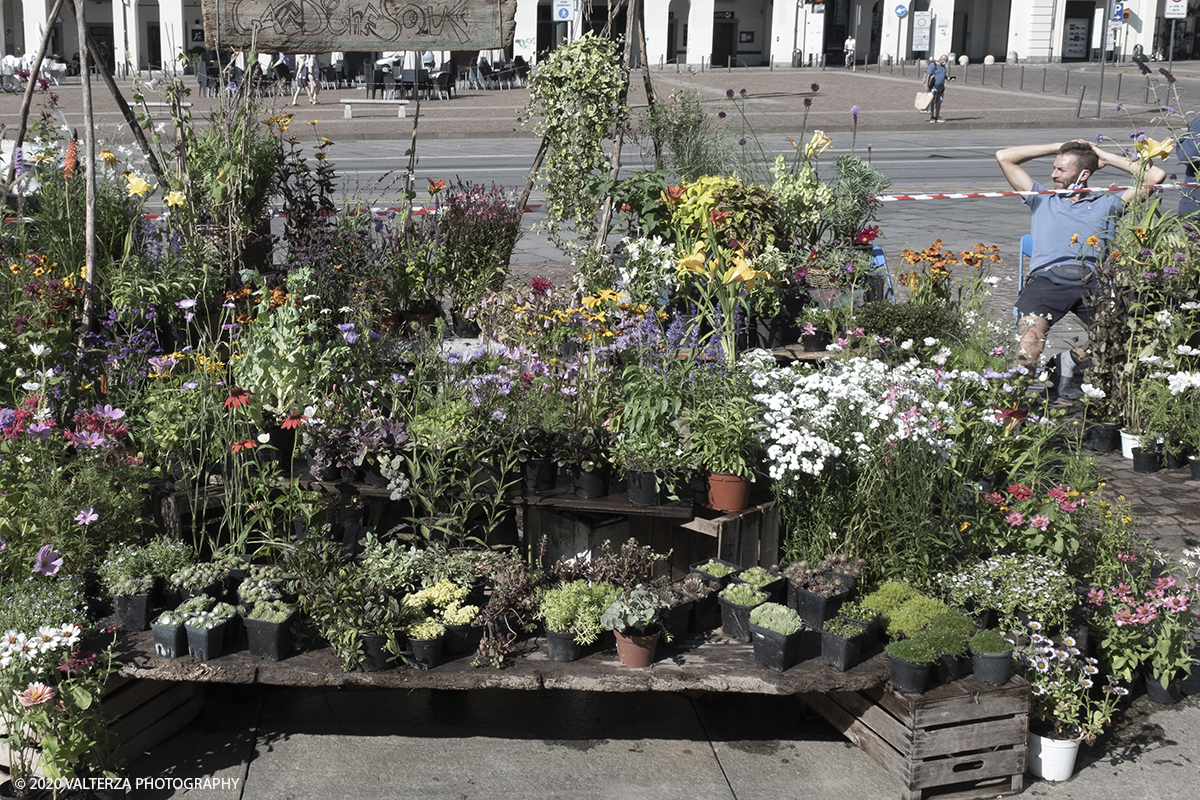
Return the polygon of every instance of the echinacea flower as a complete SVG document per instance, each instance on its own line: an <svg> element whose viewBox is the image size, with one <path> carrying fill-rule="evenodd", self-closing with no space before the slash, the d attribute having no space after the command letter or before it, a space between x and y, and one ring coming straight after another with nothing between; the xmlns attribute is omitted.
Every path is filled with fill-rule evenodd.
<svg viewBox="0 0 1200 800"><path fill-rule="evenodd" d="M239 387L235 386L230 391L230 393L224 403L224 407L229 410L234 410L240 407L249 405L250 401L251 393Z"/></svg>
<svg viewBox="0 0 1200 800"><path fill-rule="evenodd" d="M34 682L29 684L23 692L16 693L16 698L26 709L52 700L55 696L54 690L45 684L40 682Z"/></svg>
<svg viewBox="0 0 1200 800"><path fill-rule="evenodd" d="M293 412L285 417L283 421L279 424L282 429L297 429L302 426L303 422L308 420L309 418L301 413L297 412Z"/></svg>
<svg viewBox="0 0 1200 800"><path fill-rule="evenodd" d="M231 445L232 452L236 453L241 452L244 450L251 450L257 447L257 443L252 439L248 439L235 442Z"/></svg>
<svg viewBox="0 0 1200 800"><path fill-rule="evenodd" d="M56 574L62 566L63 560L61 553L53 549L51 545L47 544L42 546L36 556L32 572L46 576L52 576Z"/></svg>

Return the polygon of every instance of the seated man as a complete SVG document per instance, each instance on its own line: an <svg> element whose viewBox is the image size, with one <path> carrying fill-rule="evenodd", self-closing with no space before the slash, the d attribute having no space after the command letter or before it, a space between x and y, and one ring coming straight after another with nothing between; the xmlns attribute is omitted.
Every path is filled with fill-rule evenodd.
<svg viewBox="0 0 1200 800"><path fill-rule="evenodd" d="M1127 188L1119 200L1106 192L1085 192L1088 180L1099 169L1109 165L1133 175L1140 168L1122 155L1109 153L1090 142L1077 140L1072 142L1012 147L1000 151L995 155L1008 182L1017 192L1045 191L1045 187L1031 178L1021 165L1035 158L1054 155L1051 182L1060 193L1030 195L1023 199L1032 211L1033 252L1024 288L1016 302L1019 336L1018 362L1035 371L1050 328L1071 311L1087 326L1095 318L1089 300L1096 287L1095 271L1115 233L1117 219L1123 212L1124 206L1162 180L1165 174L1158 165L1146 169L1141 185ZM1075 360L1085 366L1086 352L1076 347L1074 360L1069 351L1063 354L1060 366L1061 376L1057 389L1060 396L1076 400L1081 394L1082 373L1075 375Z"/></svg>

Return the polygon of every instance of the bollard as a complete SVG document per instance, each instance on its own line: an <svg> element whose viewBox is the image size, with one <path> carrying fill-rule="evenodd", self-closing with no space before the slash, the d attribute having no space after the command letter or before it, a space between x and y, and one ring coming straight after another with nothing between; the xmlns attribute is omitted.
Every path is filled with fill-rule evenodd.
<svg viewBox="0 0 1200 800"><path fill-rule="evenodd" d="M1079 118L1084 97L1084 94L1086 90L1086 86L1082 86L1080 90L1079 100L1078 100L1076 112L1076 118Z"/></svg>
<svg viewBox="0 0 1200 800"><path fill-rule="evenodd" d="M1116 93L1116 101L1120 102L1120 96L1123 74L1124 73L1118 72L1117 76Z"/></svg>
<svg viewBox="0 0 1200 800"><path fill-rule="evenodd" d="M1020 68L1020 78L1019 91L1024 91L1024 80L1025 68L1023 64Z"/></svg>
<svg viewBox="0 0 1200 800"><path fill-rule="evenodd" d="M1043 70L1043 74L1042 85L1041 90L1043 94L1046 90L1047 70L1044 66Z"/></svg>
<svg viewBox="0 0 1200 800"><path fill-rule="evenodd" d="M1001 62L1000 69L1000 88L1004 88L1004 74L1005 64Z"/></svg>
<svg viewBox="0 0 1200 800"><path fill-rule="evenodd" d="M1064 94L1069 94L1069 84L1070 68L1066 68L1065 73Z"/></svg>

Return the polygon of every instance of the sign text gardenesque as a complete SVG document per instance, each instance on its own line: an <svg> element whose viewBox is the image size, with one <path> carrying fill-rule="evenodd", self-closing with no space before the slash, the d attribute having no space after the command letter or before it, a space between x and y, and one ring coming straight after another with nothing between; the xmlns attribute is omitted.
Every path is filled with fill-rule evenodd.
<svg viewBox="0 0 1200 800"><path fill-rule="evenodd" d="M442 2L416 3L405 0L376 0L369 2L342 0L202 0L206 46L212 49L299 52L424 50L429 49L498 49L512 44L516 0L446 0Z"/></svg>

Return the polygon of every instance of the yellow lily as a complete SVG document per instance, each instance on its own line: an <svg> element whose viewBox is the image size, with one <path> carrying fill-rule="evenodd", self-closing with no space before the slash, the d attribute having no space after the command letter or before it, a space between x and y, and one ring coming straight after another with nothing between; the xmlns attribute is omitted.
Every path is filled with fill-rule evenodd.
<svg viewBox="0 0 1200 800"><path fill-rule="evenodd" d="M677 259L676 263L678 272L682 273L686 272L703 275L709 274L705 267L705 259L703 253L705 246L703 241L697 241L691 252Z"/></svg>
<svg viewBox="0 0 1200 800"><path fill-rule="evenodd" d="M754 269L740 250L738 254L728 259L727 263L732 264L722 277L722 284L727 285L734 283L745 283L748 290L753 291L756 280L769 278L769 273Z"/></svg>
<svg viewBox="0 0 1200 800"><path fill-rule="evenodd" d="M1166 139L1159 141L1148 138L1136 142L1136 148L1140 156L1145 159L1153 159L1157 158L1163 161L1172 152L1174 145L1174 141L1170 139Z"/></svg>
<svg viewBox="0 0 1200 800"><path fill-rule="evenodd" d="M181 191L177 190L173 190L165 196L165 201L168 206L175 207L183 205L186 201L186 195Z"/></svg>
<svg viewBox="0 0 1200 800"><path fill-rule="evenodd" d="M130 196L136 195L143 196L152 189L151 185L143 178L133 173L126 173L125 176L128 182L128 190Z"/></svg>
<svg viewBox="0 0 1200 800"><path fill-rule="evenodd" d="M832 139L820 130L816 130L805 148L805 157L810 158L820 155L832 146Z"/></svg>

